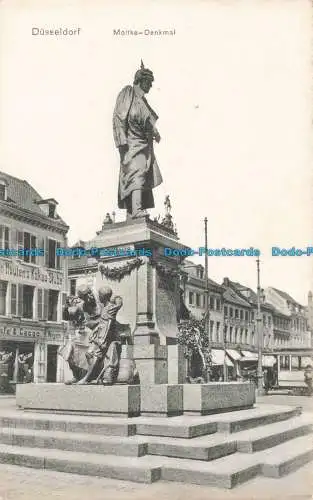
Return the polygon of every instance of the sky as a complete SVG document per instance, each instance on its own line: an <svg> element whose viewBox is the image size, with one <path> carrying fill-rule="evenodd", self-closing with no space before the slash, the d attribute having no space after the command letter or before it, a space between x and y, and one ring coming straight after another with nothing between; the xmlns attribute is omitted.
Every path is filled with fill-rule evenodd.
<svg viewBox="0 0 313 500"><path fill-rule="evenodd" d="M116 211L116 221L125 219L125 212L117 209L118 153L114 146L112 130L112 114L117 94L124 85L131 84L141 61L154 72L155 82L146 99L159 115L158 126L162 139L154 148L164 181L154 192L156 206L151 215L164 214L164 196L170 194L173 215L181 242L195 249L204 244L203 219L208 217L208 247L213 248L257 248L261 250L261 287L273 286L287 292L305 305L308 293L313 287L313 257L271 257L271 246L284 248L313 246L312 148L311 139L312 128L311 3L306 0L150 1L109 1L25 0L0 2L0 64L1 76L0 99L0 170L26 180L44 197L54 197L58 202L58 212L70 227L69 243L91 239L100 228L106 212ZM218 282L227 277L256 289L256 263L254 257L209 257L209 276ZM175 29L175 36L115 36L112 30L119 29ZM80 28L80 35L66 37L31 35L33 28Z"/></svg>

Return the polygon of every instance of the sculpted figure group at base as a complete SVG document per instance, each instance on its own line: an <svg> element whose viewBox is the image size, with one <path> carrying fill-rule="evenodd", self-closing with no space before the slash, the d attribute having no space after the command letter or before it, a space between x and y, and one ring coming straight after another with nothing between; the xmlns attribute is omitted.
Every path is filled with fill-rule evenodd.
<svg viewBox="0 0 313 500"><path fill-rule="evenodd" d="M67 383L80 385L94 382L109 385L116 383L136 383L137 375L135 365L132 360L123 360L123 370L120 374L121 348L121 341L116 316L123 304L122 298L118 296L113 297L112 289L108 287L102 287L97 291L92 290L89 286L83 285L77 289L77 296L68 298L63 313L63 319L70 321L76 329L75 338L71 340L58 352L68 363L73 375L73 379Z"/></svg>

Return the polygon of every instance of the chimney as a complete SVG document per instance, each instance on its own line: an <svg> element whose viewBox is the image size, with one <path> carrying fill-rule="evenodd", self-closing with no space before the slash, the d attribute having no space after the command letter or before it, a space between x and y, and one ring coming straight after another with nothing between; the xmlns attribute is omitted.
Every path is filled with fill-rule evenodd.
<svg viewBox="0 0 313 500"><path fill-rule="evenodd" d="M223 284L225 287L229 287L230 285L230 281L228 277L224 277L223 280Z"/></svg>

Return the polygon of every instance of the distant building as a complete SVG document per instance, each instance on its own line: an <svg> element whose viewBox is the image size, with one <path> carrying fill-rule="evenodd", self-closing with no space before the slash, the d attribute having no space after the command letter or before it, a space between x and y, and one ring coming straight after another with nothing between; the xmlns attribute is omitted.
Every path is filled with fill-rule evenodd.
<svg viewBox="0 0 313 500"><path fill-rule="evenodd" d="M10 378L16 381L18 376L18 357L22 354L33 354L29 363L32 367L34 382L56 381L62 379L62 362L57 355L58 346L63 343L64 327L62 320L62 306L67 290L67 265L65 259L57 255L57 247L66 247L68 227L57 213L57 202L53 198L43 199L28 182L4 173L0 171L0 346L0 351L14 352L14 362L10 369Z"/></svg>

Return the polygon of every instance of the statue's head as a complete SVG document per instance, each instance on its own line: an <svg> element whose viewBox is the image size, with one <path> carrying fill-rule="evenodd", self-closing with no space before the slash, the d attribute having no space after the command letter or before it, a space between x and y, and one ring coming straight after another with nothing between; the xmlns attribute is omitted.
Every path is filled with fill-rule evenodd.
<svg viewBox="0 0 313 500"><path fill-rule="evenodd" d="M152 83L154 80L153 72L149 69L144 67L142 60L141 62L141 67L135 74L134 81L134 85L139 85L142 90L146 93L148 93L152 86Z"/></svg>
<svg viewBox="0 0 313 500"><path fill-rule="evenodd" d="M85 305L94 305L96 304L96 300L94 294L92 290L88 285L83 284L79 286L77 290L77 295L83 302L84 300Z"/></svg>
<svg viewBox="0 0 313 500"><path fill-rule="evenodd" d="M112 289L109 287L100 287L98 291L99 301L103 304L107 303L111 298L112 296Z"/></svg>

